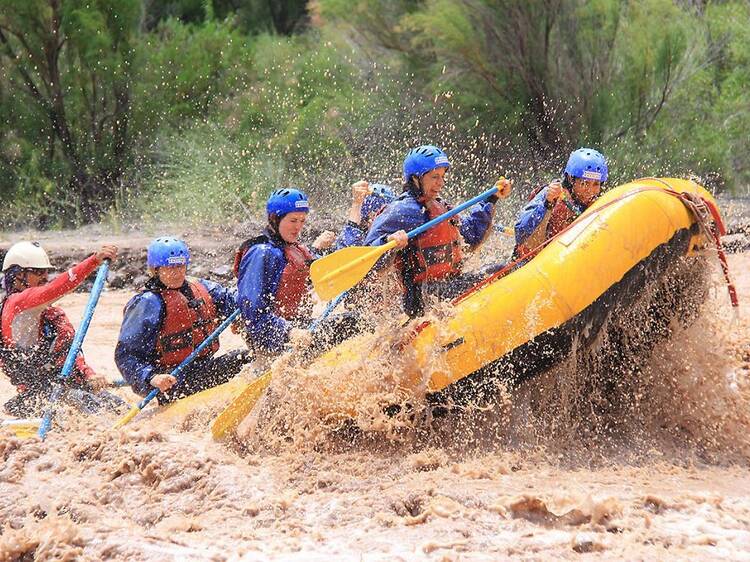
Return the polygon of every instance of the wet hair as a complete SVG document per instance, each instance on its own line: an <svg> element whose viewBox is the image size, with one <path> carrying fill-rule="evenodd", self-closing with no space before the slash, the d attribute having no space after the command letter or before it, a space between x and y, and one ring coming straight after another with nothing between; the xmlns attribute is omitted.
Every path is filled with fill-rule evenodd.
<svg viewBox="0 0 750 562"><path fill-rule="evenodd" d="M144 284L144 288L147 290L157 292L164 290L166 287L163 283L159 278L157 274L153 274L155 275L149 277ZM153 272L156 273L156 271Z"/></svg>
<svg viewBox="0 0 750 562"><path fill-rule="evenodd" d="M3 291L8 295L18 292L20 290L15 288L15 281L19 273L20 273L24 270L19 265L13 265L6 271L3 274L1 283Z"/></svg>
<svg viewBox="0 0 750 562"><path fill-rule="evenodd" d="M405 193L410 193L416 198L420 198L423 194L423 189L416 184L415 176L411 176L409 180L404 181L402 185L402 191Z"/></svg>
<svg viewBox="0 0 750 562"><path fill-rule="evenodd" d="M278 234L279 232L279 227L280 223L284 216L284 215L281 216L277 214L273 213L268 213L268 223L271 228L271 230Z"/></svg>
<svg viewBox="0 0 750 562"><path fill-rule="evenodd" d="M278 244L283 246L287 244L287 242L283 240L278 230L278 225L283 217L279 218L276 214L269 214L269 222L268 226L264 230L264 234L270 239ZM275 221L275 226L271 221L271 217L274 217Z"/></svg>
<svg viewBox="0 0 750 562"><path fill-rule="evenodd" d="M13 287L15 276L11 271L5 271L0 281L0 287L5 294L10 294L10 289Z"/></svg>

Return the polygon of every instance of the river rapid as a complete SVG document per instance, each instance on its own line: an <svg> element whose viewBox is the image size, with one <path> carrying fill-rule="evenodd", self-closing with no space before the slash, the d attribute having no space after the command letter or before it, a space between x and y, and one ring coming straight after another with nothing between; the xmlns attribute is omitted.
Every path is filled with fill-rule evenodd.
<svg viewBox="0 0 750 562"><path fill-rule="evenodd" d="M740 320L733 320L726 293L716 272L698 320L658 345L640 375L644 382L627 387L628 396L638 394L637 406L616 409L592 421L579 411L558 411L552 402L561 400L559 378L573 375L561 371L529 382L494 408L459 413L393 433L361 436L351 444L342 435L310 444L290 438L265 448L246 443L221 444L212 441L205 420L169 424L152 416L139 417L121 431L109 430L116 417L83 418L63 415L63 428L52 432L45 442L0 433L0 560L416 560L579 559L591 553L602 559L750 560L750 306L750 253L729 256L742 304ZM111 379L118 377L112 356L128 291L108 291L102 296L83 348L91 365ZM60 302L77 325L88 295L74 293ZM224 350L242 345L236 334L222 335ZM0 399L7 400L14 392L5 378L1 378ZM122 396L134 403L134 395L120 389Z"/></svg>

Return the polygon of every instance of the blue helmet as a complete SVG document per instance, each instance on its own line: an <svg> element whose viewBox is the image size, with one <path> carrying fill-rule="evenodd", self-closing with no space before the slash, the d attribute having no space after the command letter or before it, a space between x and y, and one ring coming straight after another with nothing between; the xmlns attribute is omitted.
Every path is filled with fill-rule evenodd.
<svg viewBox="0 0 750 562"><path fill-rule="evenodd" d="M444 151L437 147L432 145L423 145L411 150L407 155L403 164L403 179L407 182L414 176L420 177L431 170L442 167L446 168L450 168L450 163L447 156Z"/></svg>
<svg viewBox="0 0 750 562"><path fill-rule="evenodd" d="M291 212L309 212L309 204L307 196L300 190L293 188L282 188L274 191L270 196L267 202L266 207L268 214L273 214L280 218Z"/></svg>
<svg viewBox="0 0 750 562"><path fill-rule="evenodd" d="M371 184L372 193L364 199L361 210L361 215L363 219L368 219L373 214L377 212L396 198L394 191L388 186L380 184Z"/></svg>
<svg viewBox="0 0 750 562"><path fill-rule="evenodd" d="M188 265L190 261L190 252L187 244L183 241L174 237L159 237L150 243L147 250L147 266L154 268L168 266Z"/></svg>
<svg viewBox="0 0 750 562"><path fill-rule="evenodd" d="M593 149L587 148L579 148L571 153L564 172L574 178L579 178L599 181L605 183L608 177L608 167L604 156L599 152Z"/></svg>

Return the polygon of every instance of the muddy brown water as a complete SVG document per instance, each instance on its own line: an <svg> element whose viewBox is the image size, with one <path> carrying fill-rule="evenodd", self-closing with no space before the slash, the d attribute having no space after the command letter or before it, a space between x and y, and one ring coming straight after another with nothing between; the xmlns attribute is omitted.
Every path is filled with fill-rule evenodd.
<svg viewBox="0 0 750 562"><path fill-rule="evenodd" d="M620 421L637 425L638 439L614 440L611 446L599 448L596 438L541 439L530 432L522 401L544 390L544 379L512 396L517 412L509 418L487 415L469 423L450 419L436 422L429 435L395 443L372 440L350 447L291 447L252 453L212 442L205 426L171 429L136 420L122 432L109 431L112 418L66 419L66 431L52 433L45 442L0 435L0 560L415 560L580 559L589 556L606 559L750 560L750 475L748 468L750 397L750 254L729 257L742 302L742 318L732 325L722 285L717 284L698 323L655 351L651 369L669 381L669 393L644 403L654 416ZM83 348L91 365L110 378L117 378L112 353L128 292L108 291L102 296ZM77 325L88 296L75 294L61 302ZM496 439L482 421L501 419L511 426L511 437ZM242 345L238 337L228 332L223 338L224 349ZM0 400L13 395L6 379L0 379Z"/></svg>

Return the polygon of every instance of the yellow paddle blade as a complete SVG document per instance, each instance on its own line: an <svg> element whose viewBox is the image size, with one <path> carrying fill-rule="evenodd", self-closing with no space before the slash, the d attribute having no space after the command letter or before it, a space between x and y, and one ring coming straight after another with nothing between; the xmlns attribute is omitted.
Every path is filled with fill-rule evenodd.
<svg viewBox="0 0 750 562"><path fill-rule="evenodd" d="M3 429L7 429L13 433L17 437L22 439L34 437L37 435L41 422L41 418L30 418L28 419L23 419L3 420L0 425Z"/></svg>
<svg viewBox="0 0 750 562"><path fill-rule="evenodd" d="M215 440L220 440L229 432L233 431L251 411L259 398L270 383L272 378L272 373L269 371L264 374L249 384L214 421L211 426L212 435Z"/></svg>
<svg viewBox="0 0 750 562"><path fill-rule="evenodd" d="M136 416L141 410L138 405L134 405L126 415L114 424L113 429L118 429L124 426Z"/></svg>
<svg viewBox="0 0 750 562"><path fill-rule="evenodd" d="M313 262L310 269L310 276L316 292L322 300L327 301L346 291L358 283L371 269L380 257L396 245L395 240L380 246L353 246L345 248L323 257Z"/></svg>
<svg viewBox="0 0 750 562"><path fill-rule="evenodd" d="M231 379L227 382L217 386L209 388L159 407L154 416L154 420L162 420L166 423L177 427L187 418L199 410L211 412L211 418L225 408L247 385L248 381L239 376Z"/></svg>

